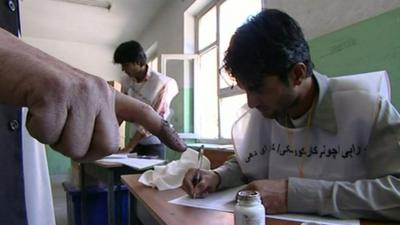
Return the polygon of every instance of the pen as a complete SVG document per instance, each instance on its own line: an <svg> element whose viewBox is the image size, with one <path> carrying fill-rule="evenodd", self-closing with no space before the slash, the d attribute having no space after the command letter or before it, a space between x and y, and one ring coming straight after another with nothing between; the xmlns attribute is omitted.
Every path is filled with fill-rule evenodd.
<svg viewBox="0 0 400 225"><path fill-rule="evenodd" d="M196 198L196 194L195 194L194 190L196 186L201 180L201 173L200 171L202 166L203 156L204 146L203 144L200 148L198 155L198 162L196 171L192 181L193 187L193 192L192 194L193 198Z"/></svg>

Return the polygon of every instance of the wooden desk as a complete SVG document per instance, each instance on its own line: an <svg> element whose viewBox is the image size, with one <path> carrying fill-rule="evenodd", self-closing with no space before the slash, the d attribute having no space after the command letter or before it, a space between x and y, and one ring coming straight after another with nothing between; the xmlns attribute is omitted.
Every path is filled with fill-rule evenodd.
<svg viewBox="0 0 400 225"><path fill-rule="evenodd" d="M126 184L130 192L129 203L129 225L136 225L141 224L137 217L136 211L138 204L142 204L146 208L153 218L157 221L159 225L234 225L233 214L231 213L196 208L177 205L168 203L168 201L178 197L184 193L182 189L178 189L163 191L158 191L155 189L147 187L138 182L139 174L134 175L126 175L122 176L122 182ZM302 223L268 218L266 222L267 225L298 225ZM362 225L388 225L392 223L381 222L361 221Z"/></svg>
<svg viewBox="0 0 400 225"><path fill-rule="evenodd" d="M230 145L226 145L210 144L194 143L189 143L188 146L189 147L196 149L200 148L201 145L204 145L204 154L210 161L210 165L211 169L217 168L234 155L233 146L230 147L226 147Z"/></svg>
<svg viewBox="0 0 400 225"><path fill-rule="evenodd" d="M210 161L210 165L211 169L214 169L220 166L232 156L234 155L234 152L229 150L214 149L210 148L205 148L204 150L204 154Z"/></svg>
<svg viewBox="0 0 400 225"><path fill-rule="evenodd" d="M79 169L80 179L81 201L81 225L87 225L87 203L86 176L89 175L107 184L107 192L108 224L111 225L120 225L122 222L122 209L120 204L115 204L122 201L122 194L120 189L121 181L120 176L125 174L129 174L140 173L144 171L139 171L127 166L117 163L91 162L89 163L81 163Z"/></svg>

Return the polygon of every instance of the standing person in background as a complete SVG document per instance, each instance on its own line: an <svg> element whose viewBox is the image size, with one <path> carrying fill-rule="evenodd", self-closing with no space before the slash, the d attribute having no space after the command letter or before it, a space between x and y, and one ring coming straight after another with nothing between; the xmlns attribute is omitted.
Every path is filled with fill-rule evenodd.
<svg viewBox="0 0 400 225"><path fill-rule="evenodd" d="M314 71L308 45L301 29L295 20L285 13L274 9L265 9L236 30L232 37L224 59L224 68L237 82L240 88L246 92L248 109L233 126L232 137L235 147L235 157L215 170L202 170L202 181L193 187L192 181L196 170L191 168L184 177L183 189L189 194L201 196L218 189L247 184L244 189L259 191L268 214L291 213L313 213L341 218L355 218L400 220L400 115L391 103L377 93L372 93L360 87L363 81L351 81L344 79L333 79Z"/></svg>
<svg viewBox="0 0 400 225"><path fill-rule="evenodd" d="M169 118L171 110L170 108L170 104L173 99L178 93L178 87L175 80L165 75L152 70L147 64L147 57L141 45L137 42L132 40L119 45L115 51L114 56L114 62L120 64L121 64L122 69L126 74L122 81L122 92L143 102L149 105L166 120ZM132 124L131 131L132 136L122 152L136 152L140 155L150 155L157 156L160 158L165 158L165 146L161 143L159 139L146 130L141 126L137 124Z"/></svg>
<svg viewBox="0 0 400 225"><path fill-rule="evenodd" d="M89 161L117 152L119 140L118 129L118 122L125 120L141 124L147 129L157 136L171 148L177 151L185 151L186 146L173 129L152 108L141 102L115 91L102 79L72 67L41 51L26 44L15 37L19 34L18 0L0 0L0 175L1 179L0 192L0 224L15 225L51 225L55 224L48 170L44 147L40 142L51 145L52 148L67 156L79 161Z"/></svg>

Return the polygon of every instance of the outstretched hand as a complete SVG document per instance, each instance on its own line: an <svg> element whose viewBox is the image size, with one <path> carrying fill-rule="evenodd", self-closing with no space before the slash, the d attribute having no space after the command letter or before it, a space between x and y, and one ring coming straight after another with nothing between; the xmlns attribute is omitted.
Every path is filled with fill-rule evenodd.
<svg viewBox="0 0 400 225"><path fill-rule="evenodd" d="M31 135L42 143L48 144L56 150L67 156L80 161L94 160L118 151L119 137L118 121L125 120L138 123L157 136L162 136L161 140L178 151L184 151L187 147L178 136L175 131L165 127L163 120L151 107L137 100L116 91L108 85L106 81L98 77L90 75L67 64L43 52L24 43L0 28L0 103L29 107L26 126Z"/></svg>

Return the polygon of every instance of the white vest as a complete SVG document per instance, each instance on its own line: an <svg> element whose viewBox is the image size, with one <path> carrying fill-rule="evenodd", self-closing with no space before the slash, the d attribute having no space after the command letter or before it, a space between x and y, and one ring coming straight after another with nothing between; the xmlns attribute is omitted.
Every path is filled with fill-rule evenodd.
<svg viewBox="0 0 400 225"><path fill-rule="evenodd" d="M248 109L233 126L232 133L236 153L236 157L244 175L251 179L273 179L293 177L298 177L300 173L300 168L303 167L304 177L309 178L327 180L343 180L352 181L367 177L366 157L368 143L372 128L375 121L380 96L375 91L373 95L361 89L353 89L360 84L349 85L349 81L338 79L329 79L328 86L332 96L332 101L337 128L337 132L332 132L316 126L290 129L283 126L274 120L264 118L260 112L255 109ZM318 113L319 101L314 114Z"/></svg>
<svg viewBox="0 0 400 225"><path fill-rule="evenodd" d="M151 70L150 74L149 79L146 81L139 83L129 80L129 83L127 87L127 91L128 95L137 99L147 104L152 106L161 89L169 82L175 82L171 78L165 75L157 73Z"/></svg>
<svg viewBox="0 0 400 225"><path fill-rule="evenodd" d="M164 119L168 119L171 111L169 105L174 97L178 94L178 88L177 84L175 80L165 75L152 70L148 67L148 80L140 83L135 82L127 76L124 77L123 84L123 91L127 93L128 95L137 99L153 107L162 88L166 87L166 91L163 96L167 104L163 117ZM143 144L157 144L162 143L154 136L150 136L146 139L142 139L140 143ZM130 132L132 135L135 134L138 129L140 129L137 124L133 123L130 128Z"/></svg>

